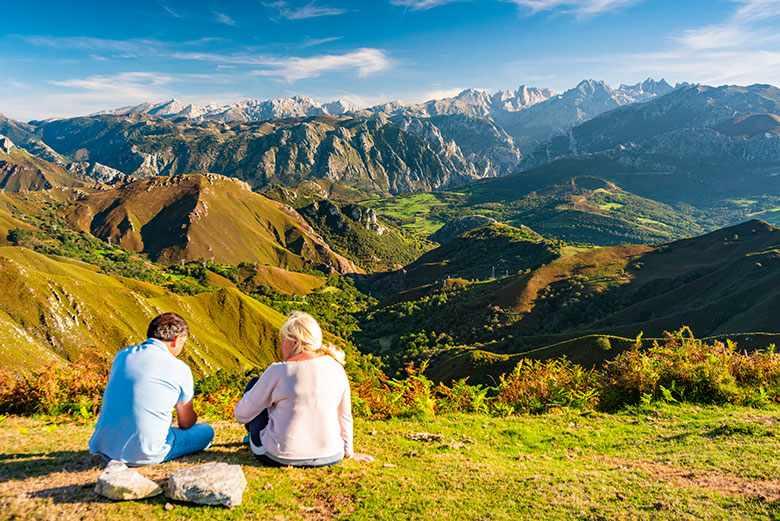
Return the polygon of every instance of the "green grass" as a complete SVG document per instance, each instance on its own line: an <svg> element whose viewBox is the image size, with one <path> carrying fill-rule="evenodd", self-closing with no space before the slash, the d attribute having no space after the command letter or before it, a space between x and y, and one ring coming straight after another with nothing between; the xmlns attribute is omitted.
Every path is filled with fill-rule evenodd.
<svg viewBox="0 0 780 521"><path fill-rule="evenodd" d="M215 460L241 464L249 482L243 505L233 510L177 504L168 512L163 498L136 502L114 503L101 500L91 491L100 466L83 451L92 427L89 423L60 423L52 419L4 417L0 431L0 508L9 518L112 519L375 519L776 519L780 512L780 459L770 456L780 453L780 407L762 410L732 407L665 406L615 414L581 414L564 410L554 414L500 418L472 415L441 416L433 420L356 421L356 449L377 456L373 464L346 463L326 469L271 469L258 466L240 443L242 428L230 423L218 423L216 445L206 453L172 463L140 470L154 479L162 479L178 467ZM422 431L440 434L443 441L426 443L407 439L408 434Z"/></svg>
<svg viewBox="0 0 780 521"><path fill-rule="evenodd" d="M448 220L442 215L438 215L437 212L446 212L458 207L466 198L465 194L445 192L437 193L424 193L400 196L389 198L368 200L360 203L376 210L379 215L400 226L408 232L420 237L426 237L438 230Z"/></svg>

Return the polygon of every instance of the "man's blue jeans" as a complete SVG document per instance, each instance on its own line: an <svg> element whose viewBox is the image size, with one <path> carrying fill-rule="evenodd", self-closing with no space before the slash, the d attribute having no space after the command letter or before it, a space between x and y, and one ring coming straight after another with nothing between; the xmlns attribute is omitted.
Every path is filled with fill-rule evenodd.
<svg viewBox="0 0 780 521"><path fill-rule="evenodd" d="M187 429L171 428L174 438L169 452L162 461L166 462L180 457L199 452L206 449L211 445L215 434L213 428L208 424L202 423L198 423Z"/></svg>

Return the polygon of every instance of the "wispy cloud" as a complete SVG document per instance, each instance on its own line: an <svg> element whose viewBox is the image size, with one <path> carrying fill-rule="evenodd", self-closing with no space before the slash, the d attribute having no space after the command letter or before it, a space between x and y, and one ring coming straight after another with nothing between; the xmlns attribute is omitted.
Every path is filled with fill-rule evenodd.
<svg viewBox="0 0 780 521"><path fill-rule="evenodd" d="M778 35L776 23L780 17L780 0L738 0L739 6L730 18L723 23L704 26L688 30L675 39L681 44L689 48L701 50L708 49L722 49L744 47L754 47L780 41L780 35Z"/></svg>
<svg viewBox="0 0 780 521"><path fill-rule="evenodd" d="M233 18L226 14L222 12L213 12L215 21L220 24L233 27L237 26L237 22Z"/></svg>
<svg viewBox="0 0 780 521"><path fill-rule="evenodd" d="M615 52L577 56L547 57L543 59L518 60L510 65L514 73L527 75L547 71L555 73L564 69L586 75L600 77L613 81L634 81L649 77L665 77L674 81L684 81L709 85L767 83L780 84L780 37L775 28L780 17L780 0L736 0L734 4L734 10L720 23L691 28L678 34L669 35L666 47L661 43L658 50L647 52Z"/></svg>
<svg viewBox="0 0 780 521"><path fill-rule="evenodd" d="M319 76L326 72L356 70L359 77L365 77L380 72L389 68L392 62L381 49L363 48L348 53L340 54L327 54L303 58L297 57L268 62L265 69L254 71L253 75L279 78L291 82Z"/></svg>
<svg viewBox="0 0 780 521"><path fill-rule="evenodd" d="M303 48L313 47L341 40L344 37L338 36L333 37L315 38L307 38L299 45Z"/></svg>
<svg viewBox="0 0 780 521"><path fill-rule="evenodd" d="M90 51L103 51L123 53L134 53L142 51L146 53L152 50L158 50L166 45L166 44L158 40L152 39L128 39L124 40L77 36L73 37L38 36L25 36L21 38L29 44L42 47L48 47L60 49L70 49Z"/></svg>
<svg viewBox="0 0 780 521"><path fill-rule="evenodd" d="M174 18L181 18L184 16L183 15L168 5L160 2L160 6L163 10L165 12L170 16Z"/></svg>
<svg viewBox="0 0 780 521"><path fill-rule="evenodd" d="M245 65L262 67L251 72L256 76L272 77L282 79L288 82L293 82L304 79L317 77L327 72L355 70L360 78L388 69L392 63L384 50L372 48L362 48L342 54L324 54L306 57L288 57L253 55L244 53L232 54L190 52L179 52L172 54L173 58L182 60L203 61L224 65Z"/></svg>
<svg viewBox="0 0 780 521"><path fill-rule="evenodd" d="M312 1L300 6L291 6L289 2L285 0L278 0L273 2L265 3L265 6L276 10L280 16L289 20L300 20L328 16L336 16L344 14L348 11L343 8L324 6Z"/></svg>
<svg viewBox="0 0 780 521"><path fill-rule="evenodd" d="M452 3L459 0L391 0L391 4L396 6L403 7L413 10L426 10Z"/></svg>
<svg viewBox="0 0 780 521"><path fill-rule="evenodd" d="M639 0L505 0L533 13L560 9L567 13L582 17L594 16L625 7L638 1Z"/></svg>
<svg viewBox="0 0 780 521"><path fill-rule="evenodd" d="M128 92L135 92L139 89L145 89L167 84L173 81L173 77L169 75L153 72L125 72L113 75L94 75L79 79L53 80L49 82L51 85L76 89L94 91L102 91L119 90Z"/></svg>

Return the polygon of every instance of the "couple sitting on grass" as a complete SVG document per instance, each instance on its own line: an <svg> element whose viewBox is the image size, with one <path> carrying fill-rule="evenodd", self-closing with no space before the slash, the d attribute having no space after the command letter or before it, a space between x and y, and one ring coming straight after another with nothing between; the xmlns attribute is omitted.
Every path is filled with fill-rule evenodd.
<svg viewBox="0 0 780 521"><path fill-rule="evenodd" d="M290 315L280 330L282 362L272 363L260 377L249 381L243 397L235 409L235 418L247 428L249 449L264 464L274 466L322 466L336 464L346 457L370 462L372 457L353 453L353 432L349 381L343 368L344 353L331 345L323 344L322 332L316 320L306 313L296 312ZM133 465L162 463L207 449L213 441L214 431L210 424L198 423L192 402L194 391L191 370L179 357L189 334L188 324L176 313L165 313L153 319L148 328L146 342L123 349L115 357L103 399L100 416L89 444L90 452ZM175 407L178 426L172 427L172 411Z"/></svg>

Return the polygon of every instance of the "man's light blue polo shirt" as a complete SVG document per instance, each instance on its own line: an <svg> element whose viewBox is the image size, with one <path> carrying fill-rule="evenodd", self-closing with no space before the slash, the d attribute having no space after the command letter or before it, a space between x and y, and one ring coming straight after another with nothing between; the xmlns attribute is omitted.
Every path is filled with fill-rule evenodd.
<svg viewBox="0 0 780 521"><path fill-rule="evenodd" d="M174 438L171 429L173 407L177 404L191 401L194 393L192 375L188 365L172 355L164 343L155 339L148 339L143 343L122 349L115 357L103 399L101 411L95 430L89 443L91 453L102 454L109 458L133 464L160 463L170 450Z"/></svg>

